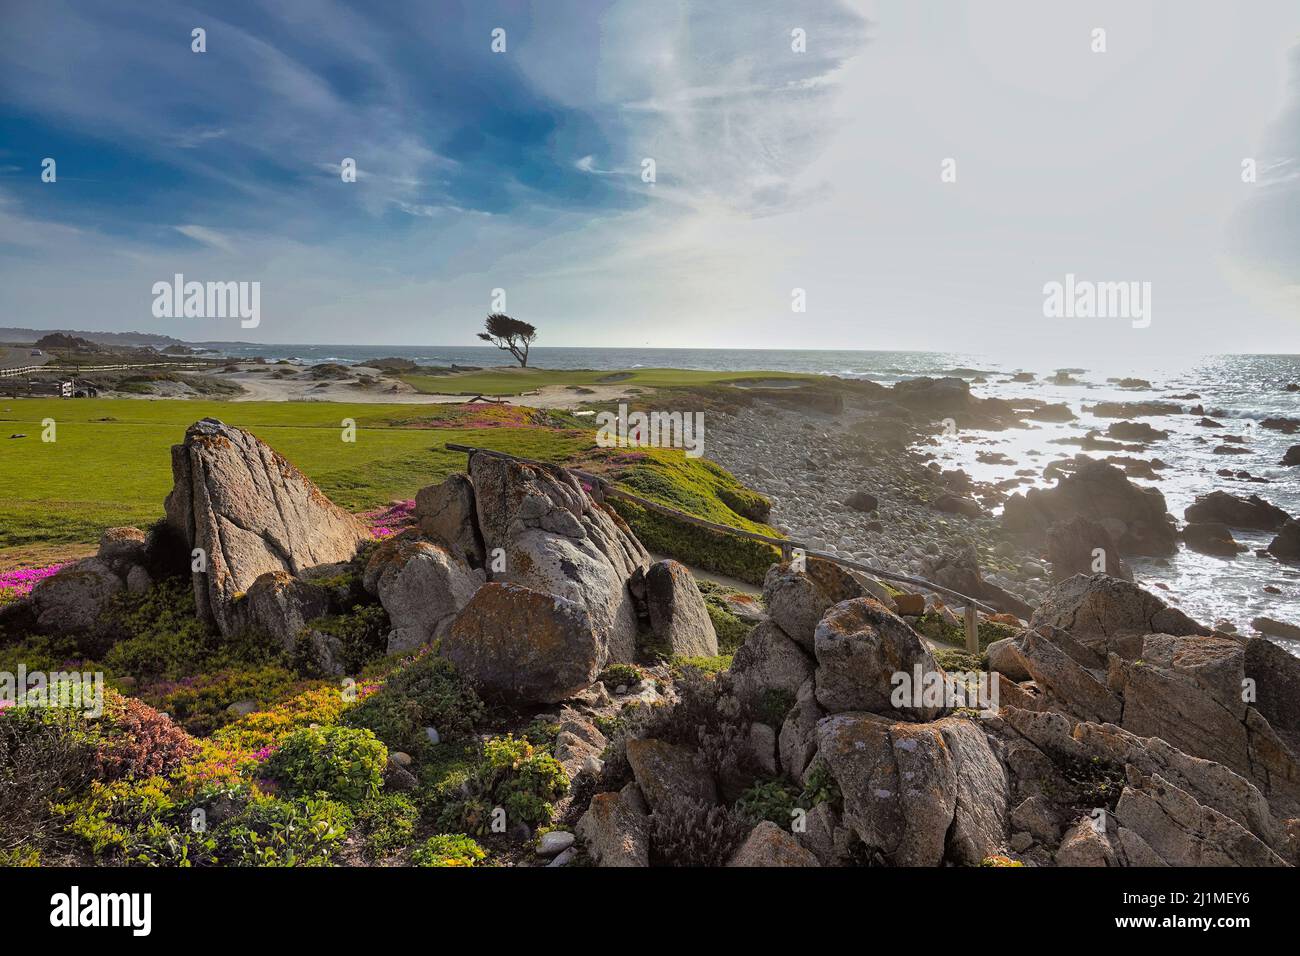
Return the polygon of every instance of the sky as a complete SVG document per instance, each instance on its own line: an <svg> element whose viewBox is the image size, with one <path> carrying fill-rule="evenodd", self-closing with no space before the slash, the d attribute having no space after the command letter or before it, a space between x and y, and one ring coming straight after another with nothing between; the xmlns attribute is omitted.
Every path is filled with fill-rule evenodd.
<svg viewBox="0 0 1300 956"><path fill-rule="evenodd" d="M0 326L160 332L184 339L336 344L469 345L495 305L539 328L538 346L926 349L1061 357L1225 351L1300 352L1300 6L1295 0L1045 3L1040 0L840 2L568 0L180 2L0 0ZM153 286L179 273L189 281L260 282L260 325L243 329L236 318L155 318ZM1083 281L1150 283L1146 317L1044 314L1045 286L1070 276ZM41 181L44 159L56 160L56 181ZM346 158L356 160L355 183L339 174ZM194 29L205 30L205 52L192 50Z"/></svg>

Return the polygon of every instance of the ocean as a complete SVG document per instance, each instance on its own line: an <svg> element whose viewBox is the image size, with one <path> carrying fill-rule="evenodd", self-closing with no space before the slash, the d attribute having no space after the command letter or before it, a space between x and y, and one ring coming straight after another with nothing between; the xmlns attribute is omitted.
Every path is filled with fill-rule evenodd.
<svg viewBox="0 0 1300 956"><path fill-rule="evenodd" d="M1138 419L1170 434L1139 452L1118 453L1167 463L1155 480L1133 479L1139 484L1159 488L1177 519L1197 495L1220 489L1242 496L1257 494L1293 515L1300 515L1300 467L1282 468L1279 462L1289 446L1300 443L1300 437L1257 427L1268 417L1300 418L1300 391L1286 391L1287 384L1300 384L1300 355L1223 355L1150 361L1115 355L1102 361L1080 359L1069 371L1079 384L1054 385L1044 380L1070 362L1012 362L1000 357L967 353L813 350L536 348L529 364L542 368L621 369L643 367L785 371L868 379L885 384L920 375L956 374L972 382L972 392L983 397L1033 397L1068 404L1079 420L1065 423L1034 423L1033 429L970 433L942 442L935 451L944 467L961 467L979 481L998 481L1012 477L1017 470L1033 469L1037 477L1020 488L1051 485L1041 477L1043 467L1054 459L1071 456L1080 449L1067 443L1113 420L1096 418L1086 410L1098 401L1170 401L1187 408L1198 403L1223 429L1198 427L1199 416L1165 415ZM1164 585L1185 611L1207 624L1226 619L1248 633L1251 618L1262 615L1300 625L1300 567L1279 564L1254 554L1272 538L1267 532L1234 531L1234 537L1251 550L1229 560L1183 550L1170 561L1135 560L1134 571L1147 586ZM508 355L492 347L430 347L285 345L281 346L223 345L220 350L232 356L357 364L389 355L408 358L424 365L508 365ZM1243 454L1227 456L1212 454L1222 434L1245 438ZM1267 483L1224 478L1215 473L1221 468L1247 472ZM1115 380L1131 376L1149 381L1151 388L1121 388ZM1000 451L1010 462L981 463L976 454ZM1011 382L1011 373L1033 372L1034 383ZM1271 585L1283 592L1275 595L1262 590Z"/></svg>

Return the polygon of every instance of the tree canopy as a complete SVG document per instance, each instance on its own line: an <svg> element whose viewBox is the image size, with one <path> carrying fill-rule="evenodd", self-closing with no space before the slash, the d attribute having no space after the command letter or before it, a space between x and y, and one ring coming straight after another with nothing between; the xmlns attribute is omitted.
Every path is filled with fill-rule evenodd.
<svg viewBox="0 0 1300 956"><path fill-rule="evenodd" d="M513 318L503 313L493 313L488 315L485 324L486 331L478 333L478 338L490 342L499 349L510 352L522 367L526 367L530 348L537 332L533 325Z"/></svg>

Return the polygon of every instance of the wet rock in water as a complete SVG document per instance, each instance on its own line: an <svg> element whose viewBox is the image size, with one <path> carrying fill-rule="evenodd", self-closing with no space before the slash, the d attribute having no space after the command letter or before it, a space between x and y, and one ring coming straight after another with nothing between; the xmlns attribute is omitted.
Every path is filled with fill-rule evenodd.
<svg viewBox="0 0 1300 956"><path fill-rule="evenodd" d="M1246 498L1219 491L1198 496L1192 504L1185 509L1184 517L1189 523L1216 522L1234 528L1273 531L1279 530L1289 517L1286 512L1254 494Z"/></svg>
<svg viewBox="0 0 1300 956"><path fill-rule="evenodd" d="M1261 633L1271 636L1300 641L1300 626L1281 621L1265 616L1259 616L1252 619L1251 626Z"/></svg>
<svg viewBox="0 0 1300 956"><path fill-rule="evenodd" d="M1180 635L1209 635L1209 630L1139 586L1102 574L1089 576L1078 575L1052 587L1030 619L1030 628L1048 625L1064 630L1076 641L1101 653L1114 652L1127 659L1140 655L1143 637L1153 633Z"/></svg>
<svg viewBox="0 0 1300 956"><path fill-rule="evenodd" d="M1249 449L1229 444L1221 444L1212 449L1212 454L1221 455L1242 455L1251 453Z"/></svg>
<svg viewBox="0 0 1300 956"><path fill-rule="evenodd" d="M236 595L246 591L263 573L279 571L294 575L314 566L349 560L371 535L361 522L332 503L305 475L270 447L247 432L208 417L188 427L183 443L172 447L173 488L165 503L168 521L190 549L201 549L206 557L206 572L194 573L195 598L200 617L231 637L241 623L233 607Z"/></svg>
<svg viewBox="0 0 1300 956"><path fill-rule="evenodd" d="M1247 548L1234 540L1227 525L1217 522L1207 522L1189 523L1182 531L1184 541L1189 549L1206 554L1221 557L1234 557Z"/></svg>
<svg viewBox="0 0 1300 956"><path fill-rule="evenodd" d="M453 555L473 568L485 567L486 555L481 535L478 529L474 487L468 476L456 472L439 484L422 488L416 495L414 513L422 534L430 540L443 546Z"/></svg>
<svg viewBox="0 0 1300 956"><path fill-rule="evenodd" d="M389 616L392 629L389 635L387 650L389 654L409 652L441 636L450 626L456 614L464 608L485 580L484 572L470 567L456 558L445 548L426 541L403 538L390 538L381 543L368 562L362 579L366 590L377 595Z"/></svg>
<svg viewBox="0 0 1300 956"><path fill-rule="evenodd" d="M1133 581L1132 571L1121 556L1118 547L1105 527L1098 521L1079 515L1051 526L1047 533L1048 559L1052 567L1052 580L1061 581L1078 574L1105 573L1125 581Z"/></svg>
<svg viewBox="0 0 1300 956"><path fill-rule="evenodd" d="M1214 428L1220 428L1224 427L1221 423L1206 417L1201 417L1196 423L1199 427Z"/></svg>
<svg viewBox="0 0 1300 956"><path fill-rule="evenodd" d="M645 574L645 599L654 640L660 649L675 657L712 657L718 654L717 635L702 596L689 569L673 559L654 563Z"/></svg>
<svg viewBox="0 0 1300 956"><path fill-rule="evenodd" d="M1123 421L1111 422L1107 427L1106 434L1111 437L1123 441L1133 441L1147 443L1168 438L1170 433L1165 430L1159 430L1144 422Z"/></svg>
<svg viewBox="0 0 1300 956"><path fill-rule="evenodd" d="M851 574L835 563L815 558L807 558L802 571L793 561L771 565L765 577L762 596L770 618L793 640L810 652L814 645L814 632L826 611L839 602L866 595L863 587Z"/></svg>
<svg viewBox="0 0 1300 956"><path fill-rule="evenodd" d="M1286 467L1300 465L1300 445L1294 445L1288 448L1279 465Z"/></svg>
<svg viewBox="0 0 1300 956"><path fill-rule="evenodd" d="M1292 519L1284 523L1278 533L1267 547L1267 552L1280 560L1291 561L1300 561L1300 521Z"/></svg>
<svg viewBox="0 0 1300 956"><path fill-rule="evenodd" d="M815 678L817 702L828 712L861 711L895 715L910 720L931 720L945 710L944 701L928 707L922 700L923 686L915 686L902 707L896 707L893 700L896 686L893 676L902 672L915 685L918 673L923 680L942 673L923 641L909 625L874 599L862 598L841 603L830 609L817 628L815 636L817 667Z"/></svg>
<svg viewBox="0 0 1300 956"><path fill-rule="evenodd" d="M566 599L513 584L493 582L481 586L454 620L439 645L439 651L486 698L512 704L551 703L570 698L593 682L603 663L603 649L585 607Z"/></svg>
<svg viewBox="0 0 1300 956"><path fill-rule="evenodd" d="M1284 434L1292 434L1300 430L1300 419L1296 419L1284 417L1267 417L1259 423L1259 427L1271 430L1281 431Z"/></svg>
<svg viewBox="0 0 1300 956"><path fill-rule="evenodd" d="M630 663L636 654L637 618L634 600L626 585L636 570L646 571L651 558L621 518L604 505L594 501L571 474L557 467L527 464L484 453L474 453L469 464L480 531L489 556L497 548L504 550L505 572L492 571L492 577L556 595L585 607L609 661Z"/></svg>
<svg viewBox="0 0 1300 956"><path fill-rule="evenodd" d="M1042 534L1055 523L1079 516L1091 518L1106 527L1123 553L1164 557L1176 553L1176 532L1167 512L1164 496L1156 489L1142 488L1132 483L1121 470L1111 465L1084 458L1072 475L1064 476L1052 489L1030 489L1024 496L1016 495L1007 500L1002 519L1006 531Z"/></svg>

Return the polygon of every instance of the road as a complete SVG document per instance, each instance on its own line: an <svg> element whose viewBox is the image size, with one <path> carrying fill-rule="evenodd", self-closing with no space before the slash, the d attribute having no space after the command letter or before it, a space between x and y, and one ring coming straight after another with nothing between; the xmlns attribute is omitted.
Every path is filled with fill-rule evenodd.
<svg viewBox="0 0 1300 956"><path fill-rule="evenodd" d="M47 353L40 356L31 356L31 347L17 348L0 347L0 369L41 365L45 365L52 357Z"/></svg>

